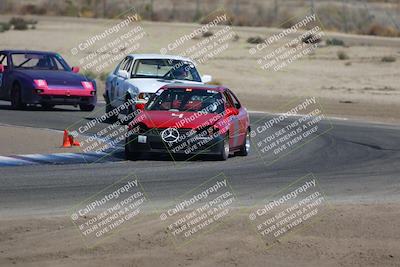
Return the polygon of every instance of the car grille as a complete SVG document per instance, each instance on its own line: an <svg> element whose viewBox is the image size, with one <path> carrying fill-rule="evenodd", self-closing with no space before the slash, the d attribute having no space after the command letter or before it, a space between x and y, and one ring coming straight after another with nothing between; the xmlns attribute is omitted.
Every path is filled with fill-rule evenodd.
<svg viewBox="0 0 400 267"><path fill-rule="evenodd" d="M154 129L150 129L148 133L154 135L161 135L161 133L165 130L169 128L152 128ZM193 129L183 128L179 128L177 129L180 135L184 135L190 132Z"/></svg>

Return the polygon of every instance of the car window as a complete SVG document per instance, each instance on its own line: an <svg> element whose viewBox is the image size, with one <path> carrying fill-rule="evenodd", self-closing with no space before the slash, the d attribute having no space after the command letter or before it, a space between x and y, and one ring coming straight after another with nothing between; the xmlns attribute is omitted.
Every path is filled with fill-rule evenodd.
<svg viewBox="0 0 400 267"><path fill-rule="evenodd" d="M63 70L64 67L63 66L56 58L52 58L52 59L55 69L59 70Z"/></svg>
<svg viewBox="0 0 400 267"><path fill-rule="evenodd" d="M129 74L132 64L133 61L132 58L129 57L128 59L124 64L122 68L124 70L128 72Z"/></svg>
<svg viewBox="0 0 400 267"><path fill-rule="evenodd" d="M239 101L235 95L229 90L227 92L229 95L235 108L240 109L241 107L241 105Z"/></svg>
<svg viewBox="0 0 400 267"><path fill-rule="evenodd" d="M228 92L225 91L223 95L224 95L226 106L226 108L230 108L233 107L233 102L230 95L229 96Z"/></svg>
<svg viewBox="0 0 400 267"><path fill-rule="evenodd" d="M7 56L4 54L0 54L0 64L2 64L6 69L8 65L7 59Z"/></svg>
<svg viewBox="0 0 400 267"><path fill-rule="evenodd" d="M132 78L158 78L171 80L174 79L181 80L194 81L201 82L201 78L192 62L182 60L160 59L138 59L134 69L132 72Z"/></svg>
<svg viewBox="0 0 400 267"><path fill-rule="evenodd" d="M199 112L201 111L207 113L223 113L223 108L221 96L219 92L211 90L199 90L188 88L175 88L163 91L150 100L146 108L148 110L159 110L180 111Z"/></svg>
<svg viewBox="0 0 400 267"><path fill-rule="evenodd" d="M67 71L68 69L53 55L42 54L26 53L14 53L16 54L11 54L11 58L12 62L14 68L19 69L28 69L49 70L58 70Z"/></svg>
<svg viewBox="0 0 400 267"><path fill-rule="evenodd" d="M114 74L118 74L116 73L120 70L123 70L126 65L127 62L129 61L130 57L127 57L123 59L118 66L115 71Z"/></svg>

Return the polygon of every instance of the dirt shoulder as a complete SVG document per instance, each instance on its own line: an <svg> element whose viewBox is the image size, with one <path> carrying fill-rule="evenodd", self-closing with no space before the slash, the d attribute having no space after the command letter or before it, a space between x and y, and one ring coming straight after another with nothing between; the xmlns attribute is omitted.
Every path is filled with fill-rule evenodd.
<svg viewBox="0 0 400 267"><path fill-rule="evenodd" d="M130 225L102 242L97 246L89 249L85 247L78 232L67 217L26 217L2 219L0 225L0 265L5 266L118 266L186 266L265 266L266 261L271 266L400 266L400 233L397 228L400 223L399 204L334 204L325 216L314 221L303 230L291 234L268 250L248 225L247 211L243 209L237 211L215 230L201 236L182 248L176 248L169 238L164 225L160 221L157 214L149 215L141 222Z"/></svg>
<svg viewBox="0 0 400 267"><path fill-rule="evenodd" d="M76 152L80 152L80 148L78 147L65 148L61 147L63 143L63 132L54 130L44 129L40 129L29 127L2 125L0 123L0 155L7 156L7 155L30 154L40 153L43 154L57 153Z"/></svg>

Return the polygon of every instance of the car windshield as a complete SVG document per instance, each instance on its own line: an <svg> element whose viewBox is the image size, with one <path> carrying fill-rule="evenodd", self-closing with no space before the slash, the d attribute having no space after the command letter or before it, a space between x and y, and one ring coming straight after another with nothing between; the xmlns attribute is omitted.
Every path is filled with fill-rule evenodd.
<svg viewBox="0 0 400 267"><path fill-rule="evenodd" d="M224 109L224 104L220 93L216 91L212 90L202 90L187 88L177 88L175 89L161 90L156 93L146 106L146 110L163 110L181 112L185 111L190 112L215 113L222 113Z"/></svg>
<svg viewBox="0 0 400 267"><path fill-rule="evenodd" d="M132 78L159 78L171 80L173 79L191 81L201 82L200 76L192 62L180 60L162 59L138 59L137 63L132 71Z"/></svg>
<svg viewBox="0 0 400 267"><path fill-rule="evenodd" d="M13 68L18 69L32 69L43 70L66 71L71 71L70 67L67 64L62 58L61 56L57 55L46 54L32 53L16 53L11 55L13 66Z"/></svg>

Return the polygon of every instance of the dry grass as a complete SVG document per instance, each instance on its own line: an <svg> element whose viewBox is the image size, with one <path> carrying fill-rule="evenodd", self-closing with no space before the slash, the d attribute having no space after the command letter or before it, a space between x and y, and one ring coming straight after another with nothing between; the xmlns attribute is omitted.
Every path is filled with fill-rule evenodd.
<svg viewBox="0 0 400 267"><path fill-rule="evenodd" d="M42 0L32 0L28 1L14 0L0 6L0 12L6 12L14 14L59 15L63 16L84 17L94 18L99 17L113 18L134 6L143 19L155 21L171 21L207 23L211 21L221 7L228 13L230 23L237 26L279 26L285 28L292 26L295 22L287 19L297 15L308 13L310 9L310 1L303 1L245 0L234 1L212 0L199 1L195 0L186 0L184 5L178 0L154 0L150 2L145 0L131 1L118 0L114 1L104 0L85 1L71 0L52 0L51 2ZM400 9L400 2L396 0L369 0L363 4L356 0L352 0L344 2L339 0L331 1L315 1L315 9L326 29L334 31L392 37L400 36L400 29L394 24Z"/></svg>

